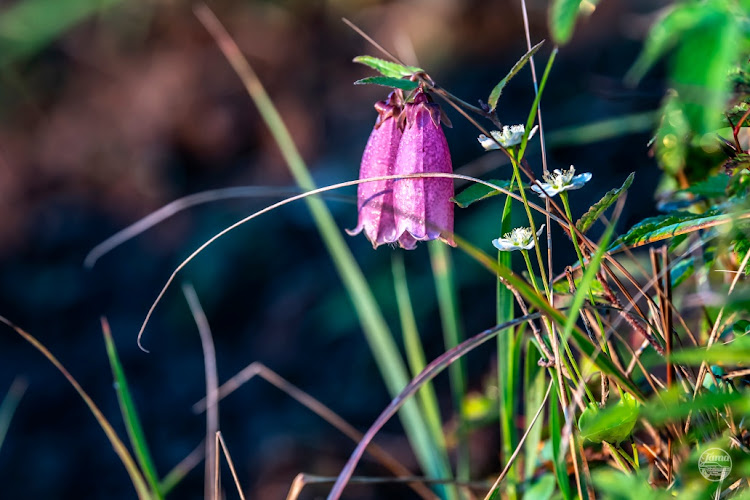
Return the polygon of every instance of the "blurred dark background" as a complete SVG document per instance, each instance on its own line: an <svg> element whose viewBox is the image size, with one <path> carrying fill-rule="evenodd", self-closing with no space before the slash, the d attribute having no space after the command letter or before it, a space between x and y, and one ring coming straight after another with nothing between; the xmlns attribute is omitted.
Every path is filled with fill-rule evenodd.
<svg viewBox="0 0 750 500"><path fill-rule="evenodd" d="M213 330L221 382L254 361L261 361L364 430L389 400L348 299L303 203L293 204L259 218L219 240L187 267L159 305L143 339L150 355L136 348L136 334L152 301L178 263L218 230L277 200L278 196L218 202L184 211L103 257L91 271L82 266L87 252L110 235L176 198L203 190L233 186L293 186L293 182L273 140L236 75L193 14L190 1L70 2L70 10L93 3L104 6L73 20L61 34L29 41L20 36L29 25L47 29L64 15L64 2L6 21L26 0L0 3L0 313L34 335L55 353L125 437L100 328L100 316L109 318L159 472L165 474L201 442L206 419L190 410L205 392L201 342L179 284L193 283ZM209 3L258 72L320 185L357 178L360 155L375 118L373 103L387 95L384 88L351 85L372 72L350 61L358 54L381 55L340 21L345 16L408 62L421 64L438 83L470 102L483 99L525 51L520 1L271 1L223 0ZM652 196L659 173L648 151L649 129L589 144L566 143L559 132L569 127L655 109L664 93L658 68L636 89L624 88L621 77L635 59L656 8L665 3L648 0L603 0L558 55L542 104L551 167L594 172L592 183L571 198L578 214L636 170L636 183L619 226L621 231L655 210ZM97 423L68 383L40 354L7 327L0 334L0 398L18 376L29 382L0 451L0 498L135 498L129 479ZM264 382L256 379L221 403L221 427L249 498L283 498L297 472L336 476L354 445L312 413ZM494 278L476 263L454 251L465 332L475 333L494 324ZM420 330L430 360L443 350L426 247L405 255ZM454 127L446 132L457 172L506 180L511 176L502 154L483 154L471 125L448 108ZM389 270L392 250L383 246L375 252L362 235L348 240L395 332L399 331ZM500 197L457 213L456 232L486 250L499 230ZM512 81L500 101L500 119L509 124L524 122L534 94L527 68ZM476 477L499 470L494 425L473 451ZM356 225L353 190L345 190L328 203L342 229ZM493 346L470 354L470 385L477 388L493 369ZM378 440L409 466L415 464L396 421ZM547 1L527 0L533 42L547 37ZM203 494L201 464L177 488L172 498L198 498ZM407 489L357 487L350 490L353 497L408 496ZM436 380L448 416L450 401L446 376ZM385 476L382 468L366 460L357 473ZM527 157L537 172L541 167L537 140ZM549 41L536 58L540 73L552 47ZM556 251L560 271L574 254ZM328 490L311 485L305 499Z"/></svg>

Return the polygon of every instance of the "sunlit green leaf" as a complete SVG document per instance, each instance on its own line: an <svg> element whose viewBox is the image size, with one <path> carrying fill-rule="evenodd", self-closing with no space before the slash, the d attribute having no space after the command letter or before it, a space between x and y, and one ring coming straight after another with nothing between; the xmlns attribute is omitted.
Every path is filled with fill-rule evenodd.
<svg viewBox="0 0 750 500"><path fill-rule="evenodd" d="M599 443L604 441L611 443L618 444L628 438L634 427L639 415L640 404L628 393L623 393L622 399L612 405L600 409L595 403L590 403L580 416L578 422L581 437L592 442Z"/></svg>
<svg viewBox="0 0 750 500"><path fill-rule="evenodd" d="M555 41L559 44L565 44L570 40L580 8L581 0L554 0L550 8L549 21L550 31Z"/></svg>
<svg viewBox="0 0 750 500"><path fill-rule="evenodd" d="M420 68L403 65L393 62L370 56L358 56L353 59L354 62L366 65L382 74L384 77L400 78L410 76L416 73L425 72Z"/></svg>
<svg viewBox="0 0 750 500"><path fill-rule="evenodd" d="M484 184L474 183L450 200L456 203L460 208L465 208L476 202L503 193ZM510 190L511 181L492 179L486 181L505 189ZM524 188L528 188L528 184L524 184ZM513 190L517 191L517 187Z"/></svg>
<svg viewBox="0 0 750 500"><path fill-rule="evenodd" d="M355 85L373 84L378 85L401 89L407 91L415 90L420 85L416 82L399 78L375 76L377 77L369 77L356 81Z"/></svg>
<svg viewBox="0 0 750 500"><path fill-rule="evenodd" d="M591 206L587 212L577 221L576 225L581 232L586 232L606 209L610 207L619 197L622 193L628 189L632 183L634 178L634 173L631 173L620 188L613 189L605 194L598 202Z"/></svg>
<svg viewBox="0 0 750 500"><path fill-rule="evenodd" d="M679 212L648 218L635 225L624 235L614 242L613 246L625 245L632 246L666 239L677 235L699 230L712 224L732 219L732 214L723 214L716 211L712 211L705 214L695 214L687 212Z"/></svg>
<svg viewBox="0 0 750 500"><path fill-rule="evenodd" d="M496 109L499 98L501 95L502 91L510 79L517 74L542 45L545 41L541 41L530 49L512 68L509 72L492 90L488 99L488 104L492 112Z"/></svg>

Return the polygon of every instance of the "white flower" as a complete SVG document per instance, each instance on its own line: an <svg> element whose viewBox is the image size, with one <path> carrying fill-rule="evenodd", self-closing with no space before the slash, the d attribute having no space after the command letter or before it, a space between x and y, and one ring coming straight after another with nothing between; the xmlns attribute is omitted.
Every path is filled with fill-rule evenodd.
<svg viewBox="0 0 750 500"><path fill-rule="evenodd" d="M509 148L517 145L521 143L525 130L525 126L521 124L517 125L505 126L504 125L502 131L494 130L490 132L491 135L494 140L482 134L477 139L484 149L488 151L500 149L497 143L499 143L505 148ZM528 137L530 138L536 133L538 126L535 126L530 132Z"/></svg>
<svg viewBox="0 0 750 500"><path fill-rule="evenodd" d="M575 168L571 164L570 169L566 170L555 169L553 172L544 173L544 182L539 183L541 186L534 184L530 187L533 191L543 198L552 197L563 191L579 189L592 178L592 174L587 172L575 176Z"/></svg>
<svg viewBox="0 0 750 500"><path fill-rule="evenodd" d="M500 251L529 250L535 246L535 241L531 228L525 227L514 228L511 232L505 234L503 237L492 240L492 244ZM544 223L536 233L537 238L540 237L544 229Z"/></svg>

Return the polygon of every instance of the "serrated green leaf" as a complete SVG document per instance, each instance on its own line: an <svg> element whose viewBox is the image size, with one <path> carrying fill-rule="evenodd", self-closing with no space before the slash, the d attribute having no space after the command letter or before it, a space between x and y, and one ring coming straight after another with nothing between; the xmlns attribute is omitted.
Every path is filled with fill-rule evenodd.
<svg viewBox="0 0 750 500"><path fill-rule="evenodd" d="M696 214L685 212L679 212L648 218L635 225L624 235L614 242L612 248L622 245L636 246L673 237L677 235L696 231L723 221L732 219L733 215L715 211L711 211L704 214Z"/></svg>
<svg viewBox="0 0 750 500"><path fill-rule="evenodd" d="M585 233L606 209L610 207L619 197L619 196L631 186L634 178L634 171L626 179L621 187L607 192L598 202L591 206L587 212L576 222L576 226L580 231Z"/></svg>
<svg viewBox="0 0 750 500"><path fill-rule="evenodd" d="M353 62L363 64L377 71L386 77L399 78L410 76L416 73L425 72L420 68L411 66L407 66L393 62L370 56L358 56L353 59Z"/></svg>
<svg viewBox="0 0 750 500"><path fill-rule="evenodd" d="M510 79L518 73L529 60L538 50L544 42L544 40L534 46L516 62L507 75L494 87L489 96L488 103L491 111L495 110L502 91Z"/></svg>
<svg viewBox="0 0 750 500"><path fill-rule="evenodd" d="M408 80L399 78L380 76L376 76L374 77L368 77L354 82L355 85L373 84L378 85L401 89L407 91L415 90L419 86L418 82Z"/></svg>
<svg viewBox="0 0 750 500"><path fill-rule="evenodd" d="M451 200L463 209L476 202L503 193L484 184L475 183L470 186L454 197ZM511 181L492 179L486 181L499 187L510 190ZM528 188L528 184L524 184L524 189ZM519 190L514 186L513 192Z"/></svg>
<svg viewBox="0 0 750 500"><path fill-rule="evenodd" d="M580 8L581 0L555 0L550 8L550 14L549 21L550 31L556 43L561 44L565 44L570 40Z"/></svg>
<svg viewBox="0 0 750 500"><path fill-rule="evenodd" d="M579 418L578 425L581 437L592 442L599 443L604 442L618 444L628 438L632 431L639 416L640 405L629 393L623 393L622 398L616 404L600 409L596 404L590 403Z"/></svg>

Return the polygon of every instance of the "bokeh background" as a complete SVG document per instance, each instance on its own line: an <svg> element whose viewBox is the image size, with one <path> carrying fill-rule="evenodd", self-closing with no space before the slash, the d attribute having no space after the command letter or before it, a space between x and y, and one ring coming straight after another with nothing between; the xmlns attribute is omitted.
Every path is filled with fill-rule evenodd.
<svg viewBox="0 0 750 500"><path fill-rule="evenodd" d="M67 366L124 436L100 327L100 316L109 318L159 472L163 475L201 443L206 419L190 410L205 392L201 342L179 284L193 283L214 333L221 382L254 361L261 361L364 430L389 401L351 306L303 203L294 204L257 219L219 240L186 268L159 306L143 338L150 355L136 348L136 333L152 301L178 263L215 232L278 199L278 195L217 202L184 211L103 257L91 271L83 267L84 256L105 238L174 199L204 190L233 186L291 187L293 182L278 149L236 75L194 15L190 1L15 0L0 3L0 313L39 338ZM520 1L440 0L386 1L222 0L209 3L259 74L320 185L355 179L362 150L375 118L373 103L386 95L386 89L351 85L372 72L350 61L358 54L379 54L340 20L346 16L407 62L422 65L438 83L469 102L485 98L525 50ZM650 124L639 115L634 131L592 143L569 127L655 110L664 92L658 67L636 90L621 83L661 2L650 0L603 0L558 55L542 104L551 167L593 172L593 182L571 200L578 214L635 170L636 179L619 230L656 211L652 195L660 174L648 151ZM0 498L135 498L128 477L98 425L72 388L44 358L10 329L0 331L0 396L19 377L27 386L0 452ZM297 472L336 476L354 445L326 423L265 382L256 379L221 403L221 427L249 498L283 498ZM475 333L494 324L494 277L456 250L455 255L465 332ZM426 247L405 254L413 301L429 359L443 350ZM456 171L486 178L509 179L509 169L501 154L483 154L472 126L449 108L453 128L446 131ZM390 275L392 248L375 251L362 235L347 239L396 333L398 328ZM457 213L456 232L488 251L499 227L500 197ZM506 123L523 123L534 96L527 68L512 81L500 101L500 118ZM478 432L472 452L476 478L499 470L496 425ZM470 386L479 390L494 368L493 346L470 354ZM355 226L354 190L342 190L328 202L342 229ZM415 464L396 421L378 439L407 465ZM547 1L527 0L533 42L547 37ZM201 464L176 489L172 498L199 498L203 493ZM409 497L407 488L351 488L353 498ZM435 381L448 417L451 408L446 376ZM358 473L385 476L383 469L365 459ZM541 167L536 140L528 158L537 172ZM536 59L540 71L552 47L548 42ZM558 251L558 272L574 255ZM326 488L311 486L303 498L323 495Z"/></svg>

